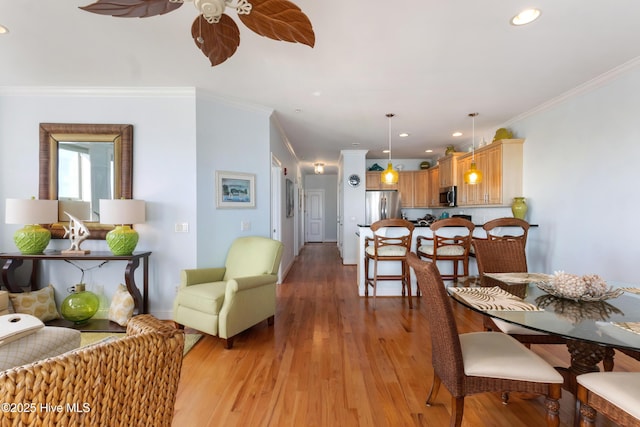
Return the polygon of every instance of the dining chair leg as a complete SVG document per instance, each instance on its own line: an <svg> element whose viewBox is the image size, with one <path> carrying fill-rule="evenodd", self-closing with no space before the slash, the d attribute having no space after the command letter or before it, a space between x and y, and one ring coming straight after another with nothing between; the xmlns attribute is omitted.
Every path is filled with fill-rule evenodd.
<svg viewBox="0 0 640 427"><path fill-rule="evenodd" d="M548 427L557 427L560 425L559 412L560 405L559 400L561 396L561 392L562 384L554 384L549 384L549 391L548 395L545 400L546 418L546 422Z"/></svg>
<svg viewBox="0 0 640 427"><path fill-rule="evenodd" d="M368 296L369 292L368 293L369 279L369 261L370 261L366 256L365 259L365 267L364 265L365 273L365 288L364 293L365 291L365 296Z"/></svg>
<svg viewBox="0 0 640 427"><path fill-rule="evenodd" d="M402 275L403 277L402 282L403 290L406 286L407 291L407 295L409 302L409 308L413 310L412 295L411 288L410 273L410 269L407 262L406 261L402 261Z"/></svg>
<svg viewBox="0 0 640 427"><path fill-rule="evenodd" d="M451 401L452 405L452 409L450 427L460 427L462 422L463 415L464 409L464 400L465 400L464 396L458 397L452 397Z"/></svg>
<svg viewBox="0 0 640 427"><path fill-rule="evenodd" d="M376 302L377 286L378 268L378 264L377 260L374 260L374 267L373 288L373 308L375 311L376 307Z"/></svg>
<svg viewBox="0 0 640 427"><path fill-rule="evenodd" d="M432 384L431 389L426 400L426 404L427 406L431 406L437 395L441 384L441 379L434 373L433 383Z"/></svg>

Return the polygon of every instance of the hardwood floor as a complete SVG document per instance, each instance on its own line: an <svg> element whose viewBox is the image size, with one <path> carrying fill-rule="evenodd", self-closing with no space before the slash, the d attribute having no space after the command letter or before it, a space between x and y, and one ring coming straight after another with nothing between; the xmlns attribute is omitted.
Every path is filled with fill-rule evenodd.
<svg viewBox="0 0 640 427"><path fill-rule="evenodd" d="M424 404L432 379L429 329L425 315L426 306L420 299L414 300L414 310L409 309L406 299L399 297L378 298L375 312L369 299L358 296L356 285L356 266L342 266L336 246L332 244L306 244L282 285L278 287L278 307L273 328L264 322L239 335L232 350L225 350L220 339L208 335L202 338L184 359L173 426L196 426L441 426L449 424L450 394L441 386L436 405L429 407ZM498 394L482 394L466 398L463 426L545 426L542 398L512 397L508 405L503 405ZM460 332L482 330L481 315L454 304ZM533 349L555 365L569 365L568 353L563 345L533 345ZM561 403L561 426L572 426L575 399L565 391ZM638 370L639 362L617 352L615 370ZM607 420L599 419L598 426L615 426Z"/></svg>

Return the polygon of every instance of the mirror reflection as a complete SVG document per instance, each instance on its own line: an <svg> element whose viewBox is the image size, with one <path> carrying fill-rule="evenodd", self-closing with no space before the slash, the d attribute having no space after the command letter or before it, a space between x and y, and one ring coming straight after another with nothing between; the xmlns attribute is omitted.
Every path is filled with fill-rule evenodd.
<svg viewBox="0 0 640 427"><path fill-rule="evenodd" d="M69 219L66 212L83 221L94 221L99 222L100 218L99 211L99 199L113 199L115 182L114 177L114 144L110 142L85 142L59 141L58 148L58 180L59 220L64 221Z"/></svg>

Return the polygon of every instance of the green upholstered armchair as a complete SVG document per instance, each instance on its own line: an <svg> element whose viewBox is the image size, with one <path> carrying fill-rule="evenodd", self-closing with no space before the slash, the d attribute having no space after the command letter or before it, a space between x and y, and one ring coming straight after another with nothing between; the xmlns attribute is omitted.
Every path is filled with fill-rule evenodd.
<svg viewBox="0 0 640 427"><path fill-rule="evenodd" d="M174 321L181 326L186 326L224 339L226 348L231 349L235 335L266 319L269 325L273 324L276 302L276 282L283 249L281 242L266 237L250 236L236 239L228 252L225 267L215 268L190 269L181 271L181 281L174 304Z"/></svg>

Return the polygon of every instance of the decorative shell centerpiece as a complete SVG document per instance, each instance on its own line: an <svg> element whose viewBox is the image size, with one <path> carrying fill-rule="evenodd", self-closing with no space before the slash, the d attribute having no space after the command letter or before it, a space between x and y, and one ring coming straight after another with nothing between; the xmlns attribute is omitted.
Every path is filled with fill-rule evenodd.
<svg viewBox="0 0 640 427"><path fill-rule="evenodd" d="M537 286L544 291L554 296L577 301L601 301L612 298L616 298L624 292L619 289L615 290L607 285L607 283L599 276L595 274L581 276L567 273L563 271L558 271L553 274L548 281L538 283Z"/></svg>

